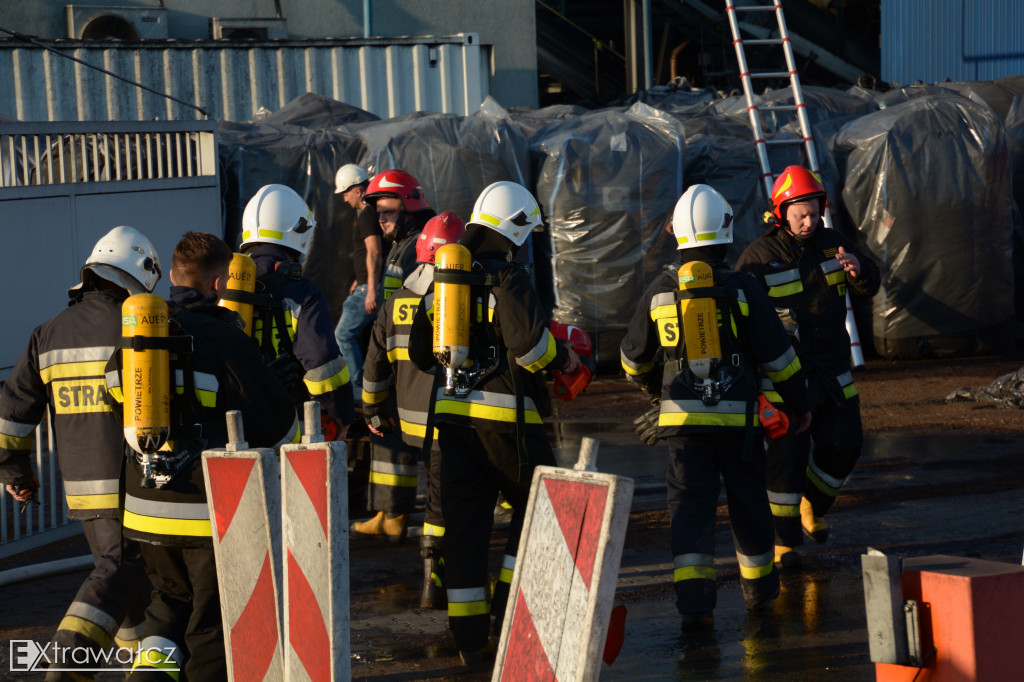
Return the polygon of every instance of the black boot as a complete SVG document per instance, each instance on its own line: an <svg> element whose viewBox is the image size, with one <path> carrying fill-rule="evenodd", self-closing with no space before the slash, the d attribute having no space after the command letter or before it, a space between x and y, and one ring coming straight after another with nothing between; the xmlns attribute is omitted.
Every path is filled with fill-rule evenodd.
<svg viewBox="0 0 1024 682"><path fill-rule="evenodd" d="M442 553L442 539L436 536L424 535L421 539L420 553L424 561L424 581L420 609L445 609L447 605L446 592L444 586L444 563Z"/></svg>

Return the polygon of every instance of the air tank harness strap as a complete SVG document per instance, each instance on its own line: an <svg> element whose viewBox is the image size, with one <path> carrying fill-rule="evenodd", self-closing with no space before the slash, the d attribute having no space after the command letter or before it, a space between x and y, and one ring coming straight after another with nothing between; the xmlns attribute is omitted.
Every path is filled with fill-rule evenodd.
<svg viewBox="0 0 1024 682"><path fill-rule="evenodd" d="M269 308L273 307L275 302L273 298L267 294L262 293L248 292L236 289L227 289L221 299L232 302L252 305L255 307Z"/></svg>

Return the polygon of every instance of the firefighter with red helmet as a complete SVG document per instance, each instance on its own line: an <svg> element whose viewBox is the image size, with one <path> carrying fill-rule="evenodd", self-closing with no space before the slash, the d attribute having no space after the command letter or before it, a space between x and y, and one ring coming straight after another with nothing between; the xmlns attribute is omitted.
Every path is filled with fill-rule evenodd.
<svg viewBox="0 0 1024 682"><path fill-rule="evenodd" d="M708 185L693 185L678 200L671 223L683 261L665 270L645 291L620 346L622 365L628 377L650 395L656 408L637 421L638 433L651 446L663 438L670 448L667 479L675 600L684 631L709 628L717 598L714 527L720 480L724 479L744 601L749 611L769 610L779 592L779 575L774 565L772 517L766 492L766 476L757 401L759 375L771 378L797 417L789 428L806 431L811 418L801 365L769 301L751 276L729 270L723 262L733 234L732 209L722 195Z"/></svg>
<svg viewBox="0 0 1024 682"><path fill-rule="evenodd" d="M363 411L370 430L374 435L371 466L369 504L387 519L388 513L407 513L412 507L416 493L418 460L421 452L427 457L427 495L424 526L420 545L424 566L424 584L420 608L444 608L447 604L443 588L443 567L441 551L445 529L440 501L440 457L429 418L435 374L420 371L409 359L408 343L414 313L433 282L434 259L438 248L446 243L458 243L466 230L463 222L454 212L444 212L428 221L416 240L416 268L383 307L373 327L364 366L363 389Z"/></svg>
<svg viewBox="0 0 1024 682"><path fill-rule="evenodd" d="M776 560L786 566L798 565L800 558L794 548L803 542L803 534L819 544L826 541L830 529L823 517L831 507L842 484L860 456L863 440L859 401L850 366L850 338L845 325L847 316L846 293L865 299L873 296L881 285L878 267L838 230L824 228L822 216L827 207L827 193L818 175L802 166L788 166L774 182L769 231L747 247L737 262L737 269L754 275L764 288L786 326L807 375L814 419L809 432L768 442L768 487L776 528ZM768 388L767 394L775 403L780 399Z"/></svg>
<svg viewBox="0 0 1024 682"><path fill-rule="evenodd" d="M428 221L436 215L428 205L418 180L404 170L390 169L380 173L371 180L363 196L363 202L375 208L384 238L391 246L385 261L383 285L383 302L389 300L416 267L416 239ZM405 537L411 503L398 503L396 499L415 498L416 476L416 459L400 470L375 471L372 463L370 475L371 492L381 492L390 487L389 493L368 501L369 510L375 513L370 519L353 522L351 530L355 536L385 536L395 542ZM387 457L371 455L372 460L382 467ZM374 449L385 447L385 443L373 443ZM401 441L396 438L391 443L401 448Z"/></svg>

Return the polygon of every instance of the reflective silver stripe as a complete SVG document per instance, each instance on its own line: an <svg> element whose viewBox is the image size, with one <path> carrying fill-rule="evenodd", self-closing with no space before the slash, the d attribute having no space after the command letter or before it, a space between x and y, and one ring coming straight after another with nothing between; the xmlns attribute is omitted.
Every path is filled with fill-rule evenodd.
<svg viewBox="0 0 1024 682"><path fill-rule="evenodd" d="M449 602L461 603L482 601L486 601L486 593L485 588L481 587L475 588L447 589L447 597Z"/></svg>
<svg viewBox="0 0 1024 682"><path fill-rule="evenodd" d="M502 568L512 571L515 569L516 563L516 556L505 554L502 561Z"/></svg>
<svg viewBox="0 0 1024 682"><path fill-rule="evenodd" d="M125 511L140 515L161 518L195 520L209 520L209 511L206 503L175 503L141 499L127 494L125 500Z"/></svg>
<svg viewBox="0 0 1024 682"><path fill-rule="evenodd" d="M5 435L12 436L19 438L27 438L34 432L36 425L17 422L0 418L0 433Z"/></svg>
<svg viewBox="0 0 1024 682"><path fill-rule="evenodd" d="M837 376L836 379L841 387L847 386L853 383L853 377L851 372L848 371Z"/></svg>
<svg viewBox="0 0 1024 682"><path fill-rule="evenodd" d="M838 479L825 473L818 467L814 461L814 457L812 452L808 466L825 484L838 491L842 486L845 480Z"/></svg>
<svg viewBox="0 0 1024 682"><path fill-rule="evenodd" d="M98 479L96 480L87 480L79 481L65 480L64 485L65 493L70 496L87 495L118 494L119 488L119 479Z"/></svg>
<svg viewBox="0 0 1024 682"><path fill-rule="evenodd" d="M428 417L428 413L423 411L417 411L398 407L398 413L400 420L411 423L425 425Z"/></svg>
<svg viewBox="0 0 1024 682"><path fill-rule="evenodd" d="M140 651L154 650L172 659L181 668L183 655L180 646L171 640L158 636L148 636L140 642Z"/></svg>
<svg viewBox="0 0 1024 682"><path fill-rule="evenodd" d="M391 378L381 381L374 382L365 378L365 375L363 379L362 389L364 392L371 393L378 393L388 389L391 383Z"/></svg>
<svg viewBox="0 0 1024 682"><path fill-rule="evenodd" d="M120 387L120 376L118 370L112 370L105 373L106 383L109 388L115 388Z"/></svg>
<svg viewBox="0 0 1024 682"><path fill-rule="evenodd" d="M675 305L675 292L665 292L657 294L651 299L650 308L652 311L659 307L669 305Z"/></svg>
<svg viewBox="0 0 1024 682"><path fill-rule="evenodd" d="M801 493L781 493L768 490L768 496L770 503L781 505L788 505L792 506L799 505L801 501L802 495Z"/></svg>
<svg viewBox="0 0 1024 682"><path fill-rule="evenodd" d="M101 627L108 635L112 635L118 626L118 622L110 615L96 607L79 601L73 601L67 610L66 615L85 619Z"/></svg>
<svg viewBox="0 0 1024 682"><path fill-rule="evenodd" d="M401 476L418 476L417 464L409 464L405 465L388 462L372 460L370 464L370 470L374 472L379 473Z"/></svg>
<svg viewBox="0 0 1024 682"><path fill-rule="evenodd" d="M551 344L551 332L546 328L535 346L523 355L516 358L516 362L521 366L526 367L540 361L546 355Z"/></svg>
<svg viewBox="0 0 1024 682"><path fill-rule="evenodd" d="M487 392L476 390L471 391L468 395L463 398L452 396L445 396L443 387L437 389L437 399L442 400L465 403L480 404L493 407L497 407L511 409L515 409L516 405L516 399L514 395L492 392ZM524 400L524 406L527 411L531 410L536 411L535 403L531 397L525 395Z"/></svg>
<svg viewBox="0 0 1024 682"><path fill-rule="evenodd" d="M286 444L299 442L301 436L300 429L300 423L296 415L291 425L285 435L271 448L275 450Z"/></svg>
<svg viewBox="0 0 1024 682"><path fill-rule="evenodd" d="M388 337L386 340L386 350L391 351L399 347L408 348L410 336L407 334L396 334Z"/></svg>
<svg viewBox="0 0 1024 682"><path fill-rule="evenodd" d="M342 372L347 366L346 361L340 356L339 356L318 367L308 370L303 377L305 381L319 382L324 381Z"/></svg>
<svg viewBox="0 0 1024 682"><path fill-rule="evenodd" d="M708 554L692 553L678 555L674 557L674 568L682 568L694 566L705 566L712 567L714 563L714 557Z"/></svg>
<svg viewBox="0 0 1024 682"><path fill-rule="evenodd" d="M118 630L116 634L116 638L125 642L131 642L140 639L145 629L146 620L143 621L132 627L123 627Z"/></svg>
<svg viewBox="0 0 1024 682"><path fill-rule="evenodd" d="M286 298L282 300L282 306L286 309L291 312L293 320L297 321L300 316L302 308L300 304L292 299Z"/></svg>
<svg viewBox="0 0 1024 682"><path fill-rule="evenodd" d="M39 370L44 369L56 364L108 360L115 350L115 346L100 346L96 347L89 347L65 349L56 349L39 354Z"/></svg>
<svg viewBox="0 0 1024 682"><path fill-rule="evenodd" d="M842 264L838 259L832 259L827 261L823 261L820 265L821 268L825 274L828 274L844 268Z"/></svg>
<svg viewBox="0 0 1024 682"><path fill-rule="evenodd" d="M774 390L774 383L768 377L762 376L761 379L761 391L770 391Z"/></svg>
<svg viewBox="0 0 1024 682"><path fill-rule="evenodd" d="M760 364L761 369L767 372L779 372L787 368L797 356L795 350L790 346L784 353L772 361Z"/></svg>
<svg viewBox="0 0 1024 682"><path fill-rule="evenodd" d="M398 263L389 263L386 267L385 272L385 276L399 279L403 279L404 271Z"/></svg>
<svg viewBox="0 0 1024 682"><path fill-rule="evenodd" d="M777 286L786 284L800 280L800 273L798 268L797 268L770 274L764 276L765 283L769 286Z"/></svg>
<svg viewBox="0 0 1024 682"><path fill-rule="evenodd" d="M745 401L724 400L713 406L706 405L700 400L674 400L661 402L661 413L683 413L690 414L703 413L742 414L747 410Z"/></svg>
<svg viewBox="0 0 1024 682"><path fill-rule="evenodd" d="M760 555L745 555L738 552L736 554L739 565L749 568L759 568L765 566L769 563L774 561L774 550Z"/></svg>
<svg viewBox="0 0 1024 682"><path fill-rule="evenodd" d="M216 393L219 388L219 382L216 376L212 374L197 371L193 371L193 379L196 389ZM176 386L180 387L184 387L184 377L183 370L175 370L175 376Z"/></svg>

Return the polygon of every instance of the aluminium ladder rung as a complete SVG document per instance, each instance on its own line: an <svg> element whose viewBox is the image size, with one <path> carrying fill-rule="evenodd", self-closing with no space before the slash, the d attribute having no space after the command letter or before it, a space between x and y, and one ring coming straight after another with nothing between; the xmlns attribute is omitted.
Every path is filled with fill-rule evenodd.
<svg viewBox="0 0 1024 682"><path fill-rule="evenodd" d="M767 145L801 145L805 144L805 140L801 138L773 138L762 140Z"/></svg>
<svg viewBox="0 0 1024 682"><path fill-rule="evenodd" d="M744 39L741 41L744 45L749 46L771 45L776 46L784 44L782 38L766 38L764 39Z"/></svg>
<svg viewBox="0 0 1024 682"><path fill-rule="evenodd" d="M788 72L782 71L784 72L748 72L746 75L752 78L783 78L790 79L792 75Z"/></svg>
<svg viewBox="0 0 1024 682"><path fill-rule="evenodd" d="M763 112L782 111L795 111L798 109L797 105L794 104L790 105L776 105L760 106L756 107L759 111Z"/></svg>
<svg viewBox="0 0 1024 682"><path fill-rule="evenodd" d="M776 8L773 3L772 5L757 5L735 6L727 7L727 11L732 10L739 12L774 12Z"/></svg>

